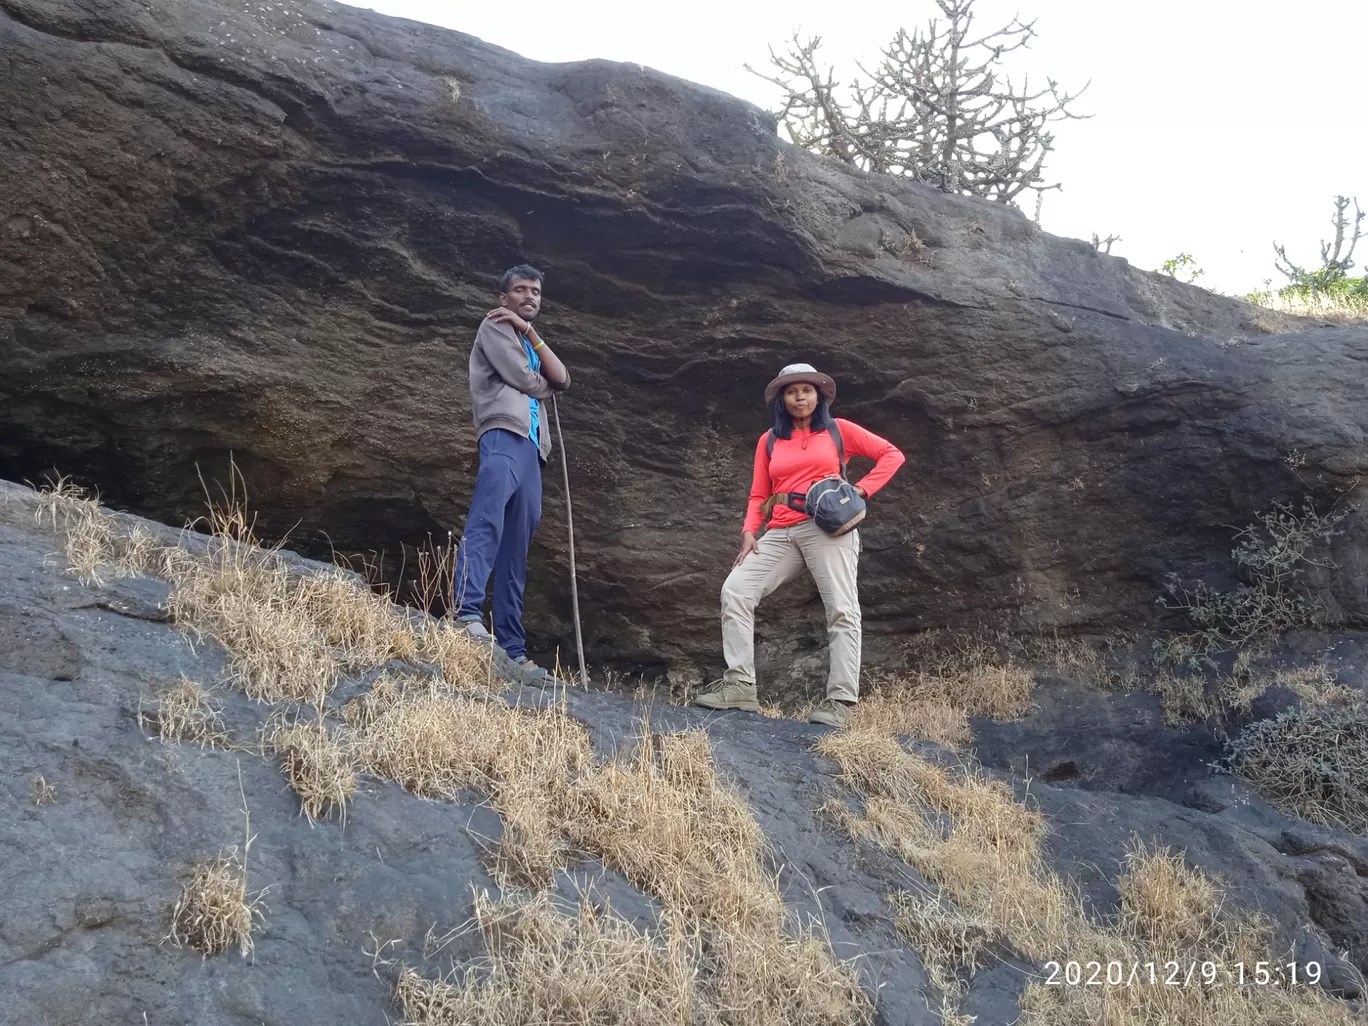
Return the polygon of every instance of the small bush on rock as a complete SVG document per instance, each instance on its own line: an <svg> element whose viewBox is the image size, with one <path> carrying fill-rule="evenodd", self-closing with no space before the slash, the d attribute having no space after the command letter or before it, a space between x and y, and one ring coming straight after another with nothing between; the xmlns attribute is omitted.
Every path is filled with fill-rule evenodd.
<svg viewBox="0 0 1368 1026"><path fill-rule="evenodd" d="M57 790L40 774L35 774L30 780L30 797L36 807L55 803L57 796Z"/></svg>
<svg viewBox="0 0 1368 1026"><path fill-rule="evenodd" d="M1299 510L1289 504L1276 503L1236 534L1237 543L1230 555L1244 578L1234 589L1220 590L1202 582L1189 591L1175 581L1169 586L1174 599L1159 599L1167 608L1186 612L1196 629L1177 639L1171 650L1175 653L1190 653L1194 658L1273 637L1313 622L1318 608L1301 580L1310 568L1333 568L1334 564L1316 553L1316 547L1335 535L1346 511L1318 512L1308 497Z"/></svg>
<svg viewBox="0 0 1368 1026"><path fill-rule="evenodd" d="M1337 195L1333 200L1332 238L1321 242L1320 264L1317 268L1298 265L1287 256L1285 247L1275 242L1276 268L1287 280L1288 284L1274 292L1270 278L1265 280L1265 289L1248 294L1245 299L1258 305L1323 320L1353 322L1368 319L1368 269L1359 277L1353 277L1355 247L1368 234L1362 228L1367 215L1354 198L1354 216L1349 216L1350 197Z"/></svg>
<svg viewBox="0 0 1368 1026"><path fill-rule="evenodd" d="M352 747L345 739L339 740L337 730L330 733L322 723L295 722L278 727L269 733L266 744L281 757L283 771L292 788L300 796L302 813L312 821L326 818L335 807L345 819L346 804L356 792L356 755Z"/></svg>
<svg viewBox="0 0 1368 1026"><path fill-rule="evenodd" d="M207 956L217 954L235 945L245 958L254 948L252 936L254 926L265 917L260 895L248 896L246 869L234 849L209 861L196 864L172 911L171 939L179 946L192 948Z"/></svg>
<svg viewBox="0 0 1368 1026"><path fill-rule="evenodd" d="M195 681L183 677L158 696L157 711L152 714L139 713L140 722L167 742L192 741L204 746L225 746L230 742L223 723L221 710L211 697L208 691Z"/></svg>
<svg viewBox="0 0 1368 1026"><path fill-rule="evenodd" d="M1348 704L1309 705L1285 711L1273 719L1253 724L1227 744L1227 757L1232 770L1255 786L1277 808L1313 822L1368 834L1368 707L1361 700Z"/></svg>

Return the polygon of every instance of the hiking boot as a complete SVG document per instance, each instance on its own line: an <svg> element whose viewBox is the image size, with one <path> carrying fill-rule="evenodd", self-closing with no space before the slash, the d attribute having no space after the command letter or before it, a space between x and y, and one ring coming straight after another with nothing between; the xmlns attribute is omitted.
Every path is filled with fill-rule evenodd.
<svg viewBox="0 0 1368 1026"><path fill-rule="evenodd" d="M541 667L528 657L525 656L519 659L513 659L512 663L521 676L521 682L538 686L544 686L557 680L549 671Z"/></svg>
<svg viewBox="0 0 1368 1026"><path fill-rule="evenodd" d="M813 707L808 718L809 723L820 724L840 728L848 725L854 717L854 704L828 698L823 700Z"/></svg>
<svg viewBox="0 0 1368 1026"><path fill-rule="evenodd" d="M714 682L703 692L696 696L693 702L695 706L717 710L729 710L734 709L755 712L759 711L756 685L723 679Z"/></svg>
<svg viewBox="0 0 1368 1026"><path fill-rule="evenodd" d="M464 618L457 621L457 627L466 633L470 639L478 644L488 646L492 645L494 639L480 618Z"/></svg>

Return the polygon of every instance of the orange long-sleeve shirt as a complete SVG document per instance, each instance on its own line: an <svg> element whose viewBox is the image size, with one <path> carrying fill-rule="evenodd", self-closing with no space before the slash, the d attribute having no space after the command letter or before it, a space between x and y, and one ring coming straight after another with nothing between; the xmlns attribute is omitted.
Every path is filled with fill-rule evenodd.
<svg viewBox="0 0 1368 1026"><path fill-rule="evenodd" d="M774 494L784 492L805 493L817 480L840 473L839 453L829 433L795 429L790 439L776 438L772 457L767 454L768 431L760 436L756 448L752 483L743 531L758 532L762 522L762 505ZM874 459L877 464L857 484L871 496L882 487L905 461L905 455L889 441L850 421L836 418L847 456L856 455ZM769 526L773 529L792 526L804 520L804 515L785 505L775 504Z"/></svg>

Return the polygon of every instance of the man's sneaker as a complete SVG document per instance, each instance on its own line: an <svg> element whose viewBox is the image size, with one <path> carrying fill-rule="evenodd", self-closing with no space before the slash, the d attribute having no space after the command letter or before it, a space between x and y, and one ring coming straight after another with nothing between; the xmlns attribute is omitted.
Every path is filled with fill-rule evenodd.
<svg viewBox="0 0 1368 1026"><path fill-rule="evenodd" d="M492 645L494 639L480 618L464 618L457 621L457 627L466 633L470 639L478 644L487 646Z"/></svg>
<svg viewBox="0 0 1368 1026"><path fill-rule="evenodd" d="M854 708L852 704L828 698L823 700L813 707L808 717L809 723L820 724L835 727L844 727L850 723L854 715Z"/></svg>
<svg viewBox="0 0 1368 1026"><path fill-rule="evenodd" d="M695 697L693 704L700 707L717 710L729 710L734 709L755 712L759 711L756 685L722 679L714 682L706 690Z"/></svg>
<svg viewBox="0 0 1368 1026"><path fill-rule="evenodd" d="M520 674L522 678L519 682L541 686L557 681L549 671L541 667L528 657L512 660L512 664Z"/></svg>

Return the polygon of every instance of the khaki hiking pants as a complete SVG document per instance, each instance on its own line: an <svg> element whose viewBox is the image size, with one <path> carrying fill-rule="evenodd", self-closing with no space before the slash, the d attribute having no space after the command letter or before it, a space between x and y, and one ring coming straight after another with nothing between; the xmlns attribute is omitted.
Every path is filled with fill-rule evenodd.
<svg viewBox="0 0 1368 1026"><path fill-rule="evenodd" d="M724 657L728 667L723 679L754 685L754 612L759 601L806 568L812 574L825 607L829 641L828 698L854 702L858 698L862 634L857 587L857 567L860 548L857 529L837 538L826 534L809 519L800 524L767 532L758 542L758 548L728 575L721 592L721 615Z"/></svg>

